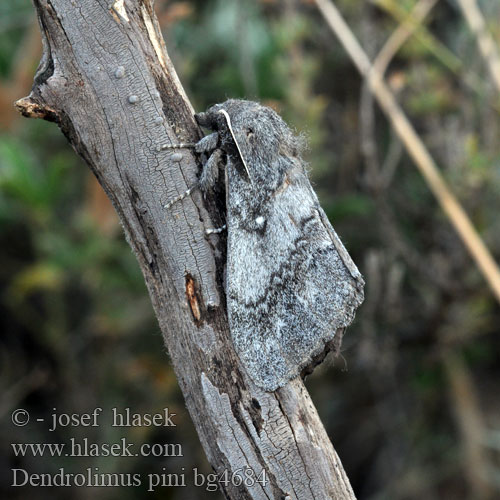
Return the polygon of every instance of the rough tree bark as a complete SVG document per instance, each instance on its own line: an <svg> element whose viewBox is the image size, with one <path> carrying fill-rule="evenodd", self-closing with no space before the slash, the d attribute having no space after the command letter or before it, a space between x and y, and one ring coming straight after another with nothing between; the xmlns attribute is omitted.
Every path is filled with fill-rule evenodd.
<svg viewBox="0 0 500 500"><path fill-rule="evenodd" d="M193 111L168 57L150 0L34 0L44 42L44 51L31 94L15 103L23 115L56 122L74 148L91 168L111 200L119 216L127 238L138 259L189 411L209 460L217 473L249 467L258 475L264 470L268 480L266 487L258 483L251 487L229 485L221 488L228 499L354 499L352 489L302 381L298 378L274 393L263 392L248 379L232 347L222 291L222 270L225 257L216 235L205 237L204 229L218 226L216 206L206 206L199 193L165 211L162 206L195 182L197 169L196 159L188 149L173 157L171 153L158 154L155 149L158 144L197 141L200 132L193 118Z"/></svg>

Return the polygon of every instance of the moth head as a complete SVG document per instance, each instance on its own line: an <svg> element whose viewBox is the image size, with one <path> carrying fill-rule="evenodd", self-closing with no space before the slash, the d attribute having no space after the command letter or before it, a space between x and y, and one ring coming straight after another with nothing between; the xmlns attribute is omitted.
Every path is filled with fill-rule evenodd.
<svg viewBox="0 0 500 500"><path fill-rule="evenodd" d="M206 127L219 132L222 136L222 141L226 147L230 144L233 146L234 152L242 166L246 177L252 184L253 182L252 176L246 159L246 156L241 147L241 140L233 127L231 116L223 104L218 104L209 108L207 112L194 115L199 125Z"/></svg>
<svg viewBox="0 0 500 500"><path fill-rule="evenodd" d="M202 127L207 128L214 131L218 131L222 124L220 119L218 119L218 114L214 111L217 105L210 108L205 112L196 113L195 118L198 124Z"/></svg>
<svg viewBox="0 0 500 500"><path fill-rule="evenodd" d="M208 109L207 112L197 115L197 120L200 125L220 132L223 143L234 145L233 149L234 155L238 157L249 179L272 179L276 174L275 169L280 156L295 156L299 153L298 141L284 121L275 111L268 107L252 101L231 99L221 104L217 104Z"/></svg>

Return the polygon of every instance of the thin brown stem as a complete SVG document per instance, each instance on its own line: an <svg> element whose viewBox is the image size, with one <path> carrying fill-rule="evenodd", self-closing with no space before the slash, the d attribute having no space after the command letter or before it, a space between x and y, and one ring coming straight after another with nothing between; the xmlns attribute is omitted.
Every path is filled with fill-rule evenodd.
<svg viewBox="0 0 500 500"><path fill-rule="evenodd" d="M494 259L471 222L468 216L446 183L431 155L397 102L391 91L376 68L375 69L353 33L333 3L328 0L315 0L318 7L331 29L342 44L363 77L367 79L370 88L387 117L405 146L409 154L461 239L489 285L496 298L500 303L500 271Z"/></svg>

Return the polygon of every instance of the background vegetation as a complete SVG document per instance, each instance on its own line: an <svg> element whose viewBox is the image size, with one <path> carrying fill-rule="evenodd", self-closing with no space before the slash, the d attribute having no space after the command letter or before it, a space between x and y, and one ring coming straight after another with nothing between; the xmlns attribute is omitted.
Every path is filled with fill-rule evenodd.
<svg viewBox="0 0 500 500"><path fill-rule="evenodd" d="M359 499L484 499L500 497L500 310L496 300L383 115L368 94L355 68L311 0L155 1L170 55L197 111L232 96L257 99L276 108L295 129L308 135L311 176L327 213L367 281L366 300L344 340L342 358L326 362L306 381ZM182 471L197 467L211 473L184 406L140 272L111 207L94 178L53 124L19 118L11 103L28 94L40 55L39 34L30 0L0 2L0 445L1 497L26 499L26 490L9 490L12 466L43 472L99 467L104 472ZM455 1L440 0L391 61L386 74L388 83L495 257L500 263L500 98L474 36ZM165 459L67 459L13 458L10 442L66 442L71 436L111 442L123 436L138 442L182 442L184 457ZM151 413L167 407L175 414L176 429L137 428L122 434L109 427L64 429L51 433L36 423L18 429L9 422L13 408L27 408L33 417L48 417L51 412L90 412L96 407L129 407L137 413ZM344 0L336 2L372 60L417 2L413 0ZM58 491L31 490L32 498L128 498L217 499L221 495L190 486L147 495L143 488ZM481 1L480 6L494 41L500 41L500 2Z"/></svg>

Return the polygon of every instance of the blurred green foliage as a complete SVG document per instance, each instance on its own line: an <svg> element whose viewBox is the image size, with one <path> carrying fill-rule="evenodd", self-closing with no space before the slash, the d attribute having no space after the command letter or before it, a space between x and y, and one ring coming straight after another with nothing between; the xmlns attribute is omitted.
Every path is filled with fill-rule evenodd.
<svg viewBox="0 0 500 500"><path fill-rule="evenodd" d="M255 98L276 108L297 132L306 135L310 146L306 153L312 178L327 213L366 278L366 301L345 338L342 357L324 364L308 379L311 392L359 499L471 499L499 497L500 456L493 437L500 427L498 388L500 372L499 307L449 223L376 106L361 98L362 81L311 1L196 0L183 2L156 1L169 53L197 110L230 97ZM168 408L177 415L177 427L163 432L147 427L126 432L126 438L137 442L182 443L184 457L172 459L83 460L78 469L97 466L108 472L149 472L165 467L174 472L195 467L210 472L185 409L138 266L98 185L54 125L12 116L11 102L30 92L19 66L35 67L40 54L28 52L26 41L37 30L29 0L17 0L0 4L0 128L0 388L2 392L0 438L2 447L1 498L25 498L26 491L7 489L12 466L50 471L75 466L66 460L13 459L9 442L66 441L75 434L107 442L125 436L104 426L90 433L88 429L63 429L49 435L41 426L12 427L9 413L19 407L46 418L52 410L89 413L95 407L127 406L142 414ZM386 78L491 250L500 263L500 191L499 98L455 1L441 2L392 60ZM372 57L415 4L415 0L343 0L336 3ZM163 491L162 498L215 498L219 496L191 486ZM73 498L117 498L116 492L71 490ZM479 2L490 20L500 18L500 5L495 2ZM68 491L30 491L32 498L68 498ZM363 105L374 114L374 127L361 132ZM120 489L120 498L141 498L147 495L143 489ZM498 42L500 27L491 22L491 32ZM374 153L363 147L368 140L376 144Z"/></svg>

